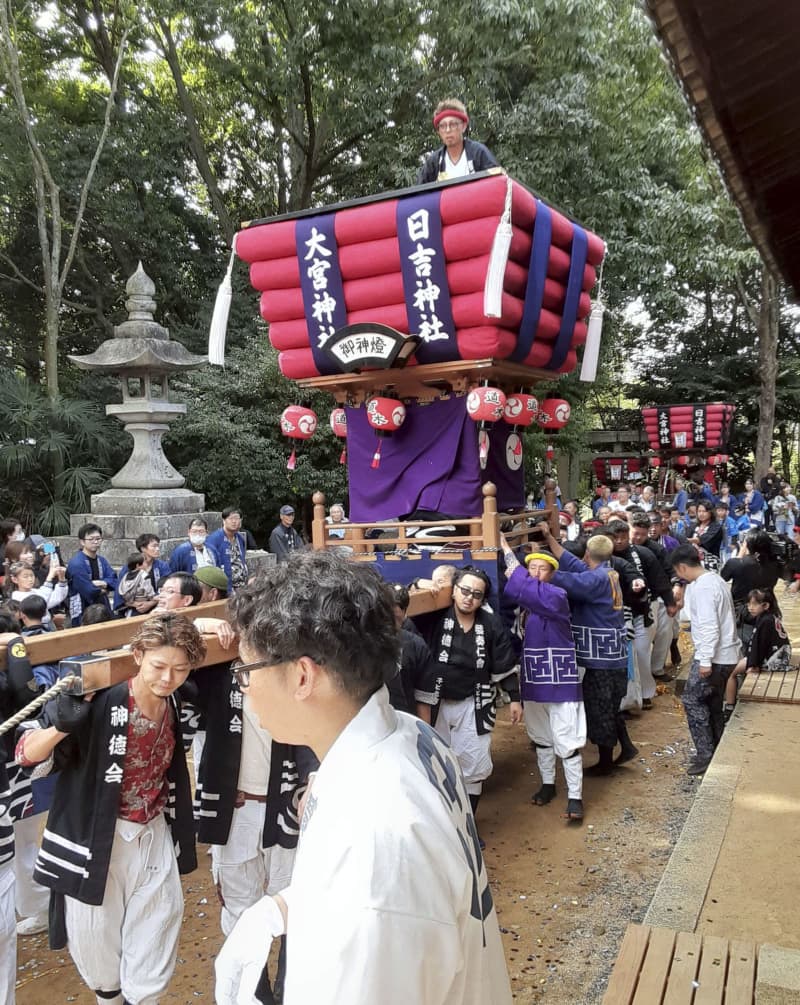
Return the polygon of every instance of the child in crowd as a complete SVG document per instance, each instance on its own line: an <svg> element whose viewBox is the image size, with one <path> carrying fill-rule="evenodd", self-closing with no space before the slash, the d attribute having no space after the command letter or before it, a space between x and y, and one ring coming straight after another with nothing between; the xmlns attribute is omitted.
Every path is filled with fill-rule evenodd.
<svg viewBox="0 0 800 1005"><path fill-rule="evenodd" d="M745 655L738 663L726 683L724 713L726 722L730 717L735 706L737 693L745 674L768 672L785 672L791 668L791 644L777 612L779 607L772 589L753 589L748 595L748 611L755 624Z"/></svg>
<svg viewBox="0 0 800 1005"><path fill-rule="evenodd" d="M155 597L155 592L149 572L144 570L144 555L140 552L130 554L127 561L127 570L119 582L118 591L124 605L120 612L122 617L134 616L139 613L134 606L135 601L150 600Z"/></svg>
<svg viewBox="0 0 800 1005"><path fill-rule="evenodd" d="M738 530L735 520L730 516L728 504L719 500L715 507L716 518L723 530L723 539L720 548L720 566L724 565L733 555L737 545Z"/></svg>
<svg viewBox="0 0 800 1005"><path fill-rule="evenodd" d="M61 607L66 600L68 588L65 578L65 570L57 561L50 566L45 583L40 587L36 587L36 580L34 571L28 564L21 562L15 562L10 566L8 575L12 589L10 595L12 600L19 602L30 596L39 596L45 601L46 607L45 615L42 620L45 627L49 626L51 622L51 611Z"/></svg>

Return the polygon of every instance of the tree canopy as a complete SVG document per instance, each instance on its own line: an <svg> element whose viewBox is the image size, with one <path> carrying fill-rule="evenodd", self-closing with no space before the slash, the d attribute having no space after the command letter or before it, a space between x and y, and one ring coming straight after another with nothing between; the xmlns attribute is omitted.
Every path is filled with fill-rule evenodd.
<svg viewBox="0 0 800 1005"><path fill-rule="evenodd" d="M69 398L109 401L110 384L87 381L69 366L66 356L92 351L122 317L125 281L141 259L158 288L160 319L192 352L204 352L213 299L233 234L243 221L410 184L424 152L435 145L430 112L441 96L458 95L470 107L472 135L488 144L508 172L606 238L609 251L602 284L607 311L599 380L592 388L566 377L557 388L588 415L575 428L591 425L591 411L634 398L646 404L665 394L734 399L752 423L760 266L639 7L628 0L469 0L456 6L436 0L325 0L143 3L2 1L5 60L0 61L0 350L16 372ZM273 507L287 489L278 459L285 450L274 419L296 393L279 377L244 269L236 269L229 341L233 351L229 370L198 372L184 387L191 413L171 434L172 449L192 487L206 492L212 507L234 499L246 506ZM50 229L57 215L63 238L58 260L65 277L52 332L32 133L59 197L46 205ZM335 449L311 447L315 473L307 480L302 462L291 490L302 495L324 482L335 495L344 492ZM799 420L795 370L788 364L779 373L781 422ZM221 461L225 439L246 442L259 463L225 467ZM795 346L797 321L785 303L781 315L781 355ZM22 120L8 53L14 52L30 118ZM51 387L47 337L51 338L59 383ZM66 256L81 216L73 261Z"/></svg>

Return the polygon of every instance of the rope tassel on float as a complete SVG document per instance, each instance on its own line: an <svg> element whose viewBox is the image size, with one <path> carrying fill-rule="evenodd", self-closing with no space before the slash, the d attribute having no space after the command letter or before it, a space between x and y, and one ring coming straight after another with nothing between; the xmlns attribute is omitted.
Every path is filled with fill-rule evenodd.
<svg viewBox="0 0 800 1005"><path fill-rule="evenodd" d="M581 369L579 379L583 382L592 382L596 379L602 335L602 328L605 306L602 300L602 290L604 257L600 264L597 295L591 309Z"/></svg>
<svg viewBox="0 0 800 1005"><path fill-rule="evenodd" d="M224 367L227 326L232 298L232 271L236 255L236 235L234 235L227 271L218 289L209 331L208 359L210 364Z"/></svg>

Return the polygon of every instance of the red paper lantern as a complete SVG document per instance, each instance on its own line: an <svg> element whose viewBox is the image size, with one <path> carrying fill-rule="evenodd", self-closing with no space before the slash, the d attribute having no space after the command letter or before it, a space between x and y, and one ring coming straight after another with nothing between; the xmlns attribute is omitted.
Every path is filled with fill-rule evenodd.
<svg viewBox="0 0 800 1005"><path fill-rule="evenodd" d="M537 419L538 424L547 430L557 430L564 427L569 420L571 412L571 406L566 400L554 398L545 400L540 404Z"/></svg>
<svg viewBox="0 0 800 1005"><path fill-rule="evenodd" d="M345 408L339 407L331 411L330 420L330 426L335 436L346 440L347 432L347 420ZM340 464L346 463L346 445L344 443L340 457Z"/></svg>
<svg viewBox="0 0 800 1005"><path fill-rule="evenodd" d="M401 400L385 397L372 397L367 403L367 418L369 423L376 431L379 437L371 466L376 469L380 463L382 442L381 438L398 430L402 425L406 416L406 409Z"/></svg>
<svg viewBox="0 0 800 1005"><path fill-rule="evenodd" d="M506 404L506 395L498 388L487 386L483 386L472 389L467 396L466 407L468 415L476 422L495 422L503 417Z"/></svg>
<svg viewBox="0 0 800 1005"><path fill-rule="evenodd" d="M281 432L289 439L301 441L311 438L317 427L317 416L313 410L299 405L293 405L286 408L280 417ZM291 471L295 469L296 463L296 450L294 445L286 467Z"/></svg>
<svg viewBox="0 0 800 1005"><path fill-rule="evenodd" d="M548 462L553 460L554 456L554 448L552 444L547 444L545 452L546 459Z"/></svg>
<svg viewBox="0 0 800 1005"><path fill-rule="evenodd" d="M650 467L654 468L658 468L661 466L662 462L660 457L653 457L649 459Z"/></svg>
<svg viewBox="0 0 800 1005"><path fill-rule="evenodd" d="M518 393L507 397L503 417L509 425L528 427L535 421L539 407L537 399L532 395L524 393Z"/></svg>

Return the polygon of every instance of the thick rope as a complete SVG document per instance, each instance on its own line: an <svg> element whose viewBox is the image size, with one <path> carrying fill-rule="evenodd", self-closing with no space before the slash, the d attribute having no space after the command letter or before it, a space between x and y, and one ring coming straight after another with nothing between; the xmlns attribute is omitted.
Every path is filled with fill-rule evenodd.
<svg viewBox="0 0 800 1005"><path fill-rule="evenodd" d="M24 721L30 718L32 714L40 709L45 703L65 690L76 681L81 679L76 675L67 675L58 681L47 690L35 698L27 705L12 717L0 724L0 736L9 732Z"/></svg>

